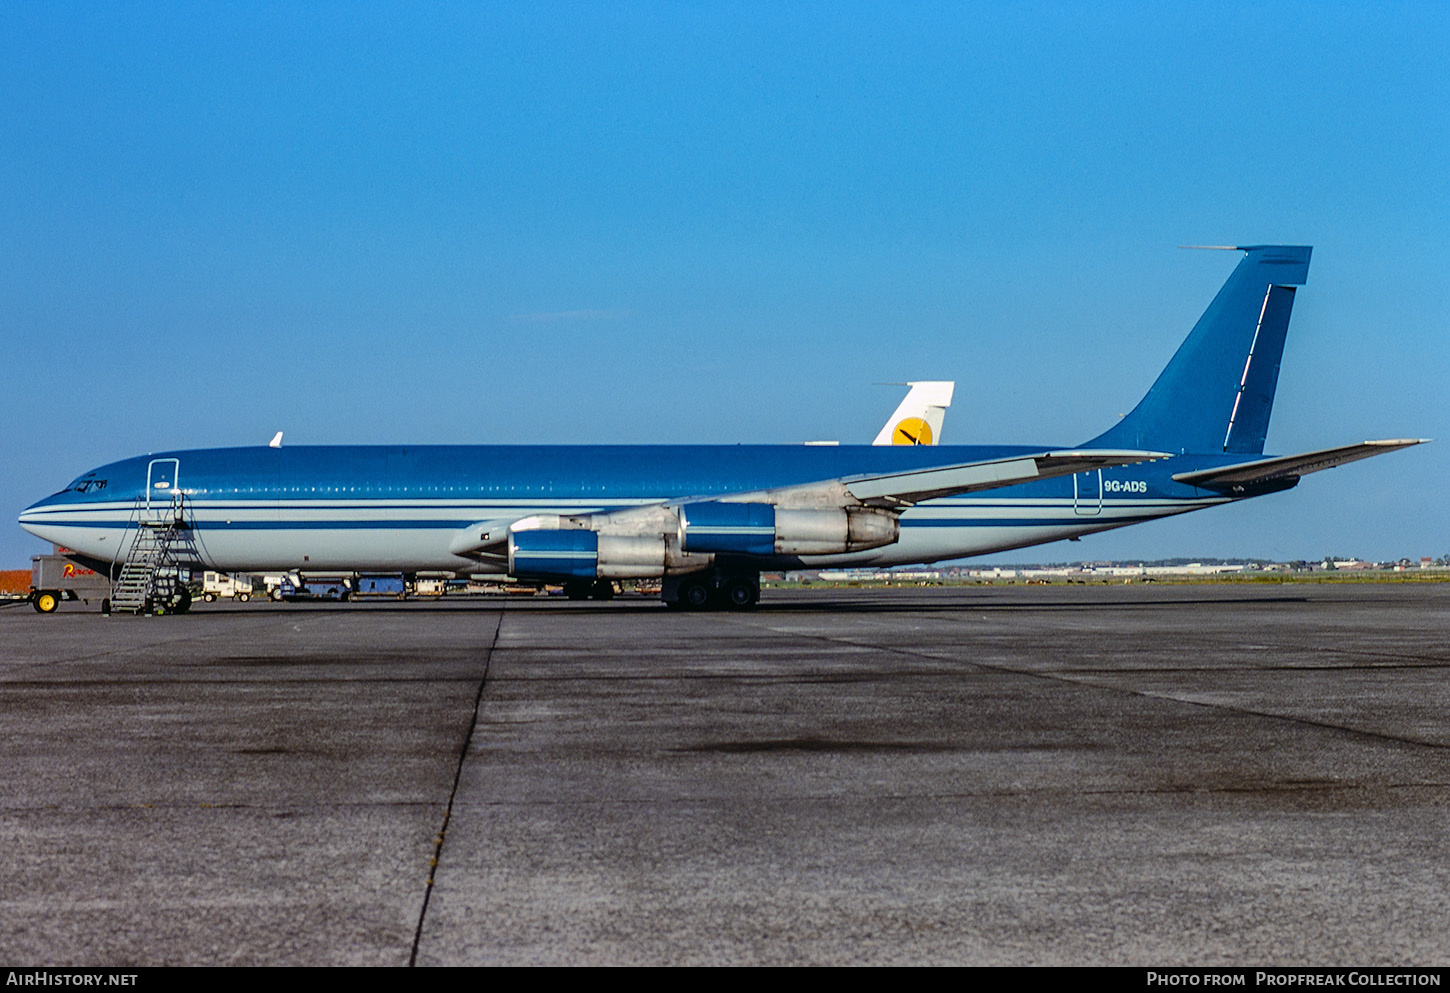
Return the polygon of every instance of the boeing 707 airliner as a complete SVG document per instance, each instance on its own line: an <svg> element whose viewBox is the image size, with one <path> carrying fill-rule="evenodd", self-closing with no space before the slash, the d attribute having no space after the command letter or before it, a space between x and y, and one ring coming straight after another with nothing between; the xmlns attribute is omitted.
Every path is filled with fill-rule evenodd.
<svg viewBox="0 0 1450 993"><path fill-rule="evenodd" d="M565 446L269 446L160 452L95 468L20 514L25 530L70 549L77 560L117 578L116 604L184 610L185 588L161 581L168 569L208 569L236 573L493 575L561 585L572 596L607 596L615 579L659 578L665 602L687 608L754 606L762 570L925 563L991 553L1079 536L1285 490L1306 474L1419 443L1419 439L1372 441L1288 456L1266 457L1263 452L1295 290L1307 281L1310 247L1247 246L1237 267L1141 402L1110 429L1074 447L897 445Z"/></svg>

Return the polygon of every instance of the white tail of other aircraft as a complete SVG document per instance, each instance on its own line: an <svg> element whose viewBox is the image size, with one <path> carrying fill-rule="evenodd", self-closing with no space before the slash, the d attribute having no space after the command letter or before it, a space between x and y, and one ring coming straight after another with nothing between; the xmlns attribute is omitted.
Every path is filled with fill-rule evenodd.
<svg viewBox="0 0 1450 993"><path fill-rule="evenodd" d="M954 381L921 381L906 383L910 388L909 392L873 441L873 445L935 445L940 443L941 431L946 408L950 406L954 390Z"/></svg>

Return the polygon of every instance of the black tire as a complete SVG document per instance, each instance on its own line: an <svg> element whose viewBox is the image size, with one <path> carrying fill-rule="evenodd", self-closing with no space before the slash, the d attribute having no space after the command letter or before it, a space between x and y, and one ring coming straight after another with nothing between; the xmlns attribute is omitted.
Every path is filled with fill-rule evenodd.
<svg viewBox="0 0 1450 993"><path fill-rule="evenodd" d="M738 577L727 580L722 586L720 592L722 604L729 609L736 610L743 610L752 608L758 601L758 587L754 581L744 577Z"/></svg>
<svg viewBox="0 0 1450 993"><path fill-rule="evenodd" d="M699 610L707 608L710 604L712 591L710 585L702 580L696 579L683 581L678 588L677 601L680 607L687 610Z"/></svg>
<svg viewBox="0 0 1450 993"><path fill-rule="evenodd" d="M592 591L592 584L586 581L571 580L564 583L562 587L564 595L571 600L583 600L588 599Z"/></svg>
<svg viewBox="0 0 1450 993"><path fill-rule="evenodd" d="M213 592L208 591L203 594L203 598L205 602L210 603L215 602L218 596Z"/></svg>
<svg viewBox="0 0 1450 993"><path fill-rule="evenodd" d="M613 582L609 580L601 579L593 582L590 592L590 597L595 600L605 601L613 599L615 594Z"/></svg>
<svg viewBox="0 0 1450 993"><path fill-rule="evenodd" d="M32 597L32 606L37 612L46 613L51 613L56 610L61 599L61 594L53 591L39 591Z"/></svg>
<svg viewBox="0 0 1450 993"><path fill-rule="evenodd" d="M250 594L245 592L237 594L236 599L240 602L244 603L250 601Z"/></svg>

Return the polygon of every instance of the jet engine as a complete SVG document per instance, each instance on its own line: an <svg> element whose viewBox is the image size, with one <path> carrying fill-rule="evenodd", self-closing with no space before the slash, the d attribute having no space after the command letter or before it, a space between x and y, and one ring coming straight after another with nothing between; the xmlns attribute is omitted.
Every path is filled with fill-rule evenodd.
<svg viewBox="0 0 1450 993"><path fill-rule="evenodd" d="M571 578L584 579L607 578L654 578L664 576L666 569L666 541L664 535L614 535L579 529L535 529L511 532L509 536L509 573L517 578Z"/></svg>
<svg viewBox="0 0 1450 993"><path fill-rule="evenodd" d="M797 555L836 554L875 548L897 542L899 535L899 519L891 512L866 508L779 509L772 504L710 501L682 505L679 512L679 541L684 552L750 555Z"/></svg>

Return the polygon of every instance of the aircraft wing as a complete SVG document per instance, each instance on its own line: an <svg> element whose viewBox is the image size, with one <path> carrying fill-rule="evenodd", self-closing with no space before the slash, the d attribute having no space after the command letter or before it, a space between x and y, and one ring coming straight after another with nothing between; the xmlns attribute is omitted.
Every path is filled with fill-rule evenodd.
<svg viewBox="0 0 1450 993"><path fill-rule="evenodd" d="M678 525L680 509L703 503L769 503L780 509L813 510L868 507L899 511L925 500L950 495L982 491L1054 477L1171 457L1166 453L1132 450L1082 450L1045 452L899 472L859 475L765 490L679 499L609 511L570 515L532 515L521 519L481 521L459 531L449 546L451 553L479 558L500 557L511 532L540 529L587 529L620 533L673 531Z"/></svg>
<svg viewBox="0 0 1450 993"><path fill-rule="evenodd" d="M1166 453L1129 450L1084 450L1049 452L1033 455L882 475L849 478L843 481L848 492L864 505L887 507L909 506L933 498L980 491L1081 472L1132 464L1169 457Z"/></svg>
<svg viewBox="0 0 1450 993"><path fill-rule="evenodd" d="M724 502L767 502L792 509L849 506L864 506L897 509L938 497L993 489L1054 477L1172 457L1166 453L1136 450L1080 450L1046 452L882 474L861 475L773 489L708 498Z"/></svg>
<svg viewBox="0 0 1450 993"><path fill-rule="evenodd" d="M1392 439L1373 441L1287 456L1257 460L1209 469L1174 474L1172 478L1178 482L1213 489L1245 488L1278 480L1292 478L1423 443L1430 439Z"/></svg>

